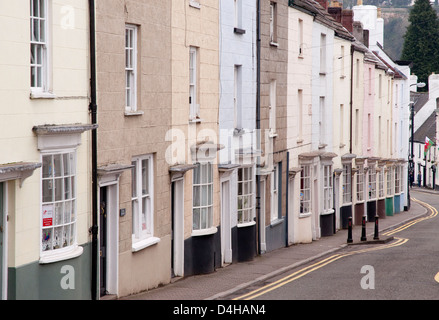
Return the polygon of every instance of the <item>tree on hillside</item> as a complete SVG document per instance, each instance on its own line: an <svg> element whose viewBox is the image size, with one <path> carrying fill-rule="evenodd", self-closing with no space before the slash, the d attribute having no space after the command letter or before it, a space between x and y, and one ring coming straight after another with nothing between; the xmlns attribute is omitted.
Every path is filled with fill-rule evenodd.
<svg viewBox="0 0 439 320"><path fill-rule="evenodd" d="M439 73L439 20L435 11L432 7L429 0L416 0L414 5L409 14L409 25L404 36L404 44L401 59L412 61L413 63L412 73L418 76L418 82L425 82L428 86L428 77L432 72ZM425 90L428 90L426 85Z"/></svg>

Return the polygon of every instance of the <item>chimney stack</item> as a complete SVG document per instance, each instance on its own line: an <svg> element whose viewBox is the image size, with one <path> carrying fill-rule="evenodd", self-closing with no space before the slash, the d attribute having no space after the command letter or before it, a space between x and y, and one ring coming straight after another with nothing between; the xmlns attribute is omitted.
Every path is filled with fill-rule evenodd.
<svg viewBox="0 0 439 320"><path fill-rule="evenodd" d="M326 12L328 8L327 1L327 0L316 0L325 10Z"/></svg>
<svg viewBox="0 0 439 320"><path fill-rule="evenodd" d="M350 9L343 9L342 11L341 22L344 27L351 33L353 32L353 11Z"/></svg>

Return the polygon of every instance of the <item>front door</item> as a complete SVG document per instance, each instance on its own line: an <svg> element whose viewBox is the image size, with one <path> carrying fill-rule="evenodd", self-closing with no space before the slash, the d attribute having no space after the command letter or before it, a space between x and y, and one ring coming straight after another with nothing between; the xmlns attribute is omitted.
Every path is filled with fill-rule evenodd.
<svg viewBox="0 0 439 320"><path fill-rule="evenodd" d="M171 232L172 236L171 241L171 276L173 277L184 276L184 182L183 178L181 178L172 182L171 189L172 213L172 222L171 226L172 228Z"/></svg>
<svg viewBox="0 0 439 320"><path fill-rule="evenodd" d="M230 199L230 180L226 180L222 182L221 193L221 223L222 221L221 230L222 234L221 236L222 244L221 249L222 261L222 265L232 263L232 252L231 233L230 208L231 204Z"/></svg>
<svg viewBox="0 0 439 320"><path fill-rule="evenodd" d="M106 257L107 239L107 187L100 187L100 222L99 226L100 242L100 296L103 296L107 294L107 261Z"/></svg>

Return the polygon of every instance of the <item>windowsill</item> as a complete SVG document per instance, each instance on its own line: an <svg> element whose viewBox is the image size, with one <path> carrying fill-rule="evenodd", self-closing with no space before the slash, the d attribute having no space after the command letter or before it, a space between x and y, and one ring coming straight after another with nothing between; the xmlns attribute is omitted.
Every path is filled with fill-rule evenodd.
<svg viewBox="0 0 439 320"><path fill-rule="evenodd" d="M245 34L246 32L244 29L236 27L234 27L234 33L239 34Z"/></svg>
<svg viewBox="0 0 439 320"><path fill-rule="evenodd" d="M270 41L270 46L277 47L280 45L276 42Z"/></svg>
<svg viewBox="0 0 439 320"><path fill-rule="evenodd" d="M198 1L190 0L189 2L189 6L197 9L200 9L201 7L200 3Z"/></svg>
<svg viewBox="0 0 439 320"><path fill-rule="evenodd" d="M38 91L31 91L30 95L30 99L55 99L56 97L56 95L50 92Z"/></svg>
<svg viewBox="0 0 439 320"><path fill-rule="evenodd" d="M304 218L310 217L312 214L313 213L309 212L307 213L299 213L299 219Z"/></svg>
<svg viewBox="0 0 439 320"><path fill-rule="evenodd" d="M251 221L251 222L242 223L238 223L237 226L237 228L240 228L249 227L257 224L256 223L255 221Z"/></svg>
<svg viewBox="0 0 439 320"><path fill-rule="evenodd" d="M144 114L144 112L142 111L127 111L126 109L125 114L125 116L139 116Z"/></svg>
<svg viewBox="0 0 439 320"><path fill-rule="evenodd" d="M360 200L355 203L357 204L364 204L365 202L365 200Z"/></svg>
<svg viewBox="0 0 439 320"><path fill-rule="evenodd" d="M40 254L39 264L48 264L61 261L70 259L78 257L83 254L83 247L81 246L76 245L71 248L60 249L53 252L44 252Z"/></svg>
<svg viewBox="0 0 439 320"><path fill-rule="evenodd" d="M282 223L283 223L284 219L282 218L280 219L278 218L272 221L271 222L270 226L271 228L276 226Z"/></svg>
<svg viewBox="0 0 439 320"><path fill-rule="evenodd" d="M160 238L154 237L149 237L149 238L137 241L132 243L132 252L137 252L148 247L158 243L160 242Z"/></svg>
<svg viewBox="0 0 439 320"><path fill-rule="evenodd" d="M325 211L320 214L320 215L324 216L322 215L329 215L334 213L335 211L336 210L333 209Z"/></svg>
<svg viewBox="0 0 439 320"><path fill-rule="evenodd" d="M202 119L200 118L196 118L194 119L189 119L189 123L191 124L192 123L201 123L202 121Z"/></svg>
<svg viewBox="0 0 439 320"><path fill-rule="evenodd" d="M191 236L200 236L211 235L217 233L218 229L216 227L212 227L210 228L199 230L193 230Z"/></svg>

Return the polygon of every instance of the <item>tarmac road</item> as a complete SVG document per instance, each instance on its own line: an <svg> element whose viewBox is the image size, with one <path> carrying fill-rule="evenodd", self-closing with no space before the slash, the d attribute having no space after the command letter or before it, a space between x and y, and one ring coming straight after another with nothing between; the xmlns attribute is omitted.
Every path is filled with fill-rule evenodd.
<svg viewBox="0 0 439 320"><path fill-rule="evenodd" d="M394 241L382 244L349 246L323 258L299 267L241 291L228 298L258 300L320 300L435 300L439 299L439 218L438 214L439 204L439 195L435 193L429 193L414 191L412 197L431 206L427 216L408 222L397 229L387 233L394 236Z"/></svg>

